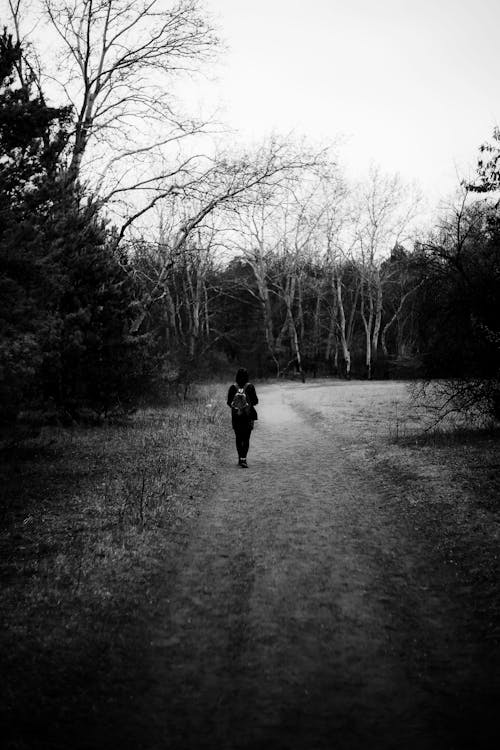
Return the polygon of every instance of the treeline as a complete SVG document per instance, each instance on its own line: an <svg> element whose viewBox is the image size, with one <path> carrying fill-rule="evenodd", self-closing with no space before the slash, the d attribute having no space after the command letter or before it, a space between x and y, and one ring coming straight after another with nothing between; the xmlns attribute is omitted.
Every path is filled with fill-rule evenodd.
<svg viewBox="0 0 500 750"><path fill-rule="evenodd" d="M302 377L320 375L369 378L406 377L498 379L500 363L498 342L500 314L500 214L492 202L470 201L466 190L439 227L426 238L403 244L399 241L409 216L407 197L396 179L388 180L375 171L360 195L346 194L337 174L335 200L328 194L323 202L311 198L271 204L268 198L240 209L233 225L198 235L199 243L190 245L181 257L171 259L161 297L149 312L149 331L163 331L163 348L176 353L171 361L191 362L209 372L232 363L247 363L258 376L292 375ZM146 276L158 277L168 255L168 243L144 252L150 263ZM222 244L231 251L231 260L222 264L213 248Z"/></svg>
<svg viewBox="0 0 500 750"><path fill-rule="evenodd" d="M175 387L185 392L193 380L247 366L254 376L427 377L450 378L480 383L488 401L497 403L499 372L500 229L498 208L492 200L474 200L468 188L433 232L415 234L419 198L396 177L387 177L374 168L362 186L347 185L331 153L272 138L250 153L215 152L197 157L179 147L188 138L203 135L207 123L181 118L159 88L138 85L149 72L169 77L179 64L203 64L217 41L191 0L168 7L124 8L123 0L106 0L101 4L75 3L68 15L65 1L48 2L49 18L67 45L64 91L72 93L71 100L57 108L46 102L42 75L29 46L18 41L18 18L14 17L15 36L4 30L0 40L0 420L11 425L26 410L57 420L100 418L136 405L141 399L165 399ZM495 172L495 147L475 189L491 188ZM140 23L142 31L134 42L133 31Z"/></svg>
<svg viewBox="0 0 500 750"><path fill-rule="evenodd" d="M67 4L63 1L45 4L50 20L71 47L58 72L66 93L74 86L70 104L56 108L48 103L37 58L29 44L19 42L19 16L13 15L14 34L4 28L0 41L0 419L7 427L28 409L30 420L98 420L131 407L144 398L164 398L174 384L186 388L195 376L198 362L193 352L180 346L162 324L152 325L152 310L164 296L164 290L197 227L213 212L232 208L257 185L274 185L286 175L314 163L316 157L273 140L249 154L186 156L178 146L188 137L202 134L206 123L183 119L156 90L138 86L148 72L169 77L180 62L203 62L214 40L194 1L184 0L164 10L154 2L136 9L121 0L109 0L96 6L87 3ZM159 234L155 226L138 224L143 217L162 203L175 215L168 251L154 280L147 274L153 259L140 248L153 246L131 238ZM146 143L138 137L138 123L151 125ZM76 19L87 32L83 39L75 29ZM22 2L11 7L20 14ZM159 104L166 105L160 119Z"/></svg>

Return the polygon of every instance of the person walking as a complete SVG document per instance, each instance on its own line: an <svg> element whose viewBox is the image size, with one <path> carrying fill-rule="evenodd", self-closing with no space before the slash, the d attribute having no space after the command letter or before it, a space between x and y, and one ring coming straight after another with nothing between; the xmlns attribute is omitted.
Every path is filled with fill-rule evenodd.
<svg viewBox="0 0 500 750"><path fill-rule="evenodd" d="M247 369L241 368L236 373L235 383L230 386L227 397L227 404L231 408L232 422L232 426L235 433L239 467L248 468L247 460L247 456L249 448L250 436L254 425L254 421L258 418L255 406L259 402L254 385L250 383Z"/></svg>

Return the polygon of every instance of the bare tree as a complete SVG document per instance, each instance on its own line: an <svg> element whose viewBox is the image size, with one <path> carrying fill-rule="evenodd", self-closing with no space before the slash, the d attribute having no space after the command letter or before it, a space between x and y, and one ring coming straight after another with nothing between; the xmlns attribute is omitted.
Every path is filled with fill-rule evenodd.
<svg viewBox="0 0 500 750"><path fill-rule="evenodd" d="M406 291L401 290L399 302L392 315L385 324L381 333L381 345L383 353L386 358L390 355L387 346L387 336L392 326L398 322L408 300L423 284L422 280ZM398 355L403 354L402 349L406 350L407 347L403 347L401 341L398 345Z"/></svg>
<svg viewBox="0 0 500 750"><path fill-rule="evenodd" d="M183 205L192 208L191 214L182 216L172 237L168 255L169 259L183 253L193 233L209 216L221 215L233 217L245 208L254 204L263 188L271 193L298 180L305 170L314 168L321 163L324 156L323 152L318 154L305 152L289 143L283 143L272 137L268 142L252 153L241 154L237 156L220 155L212 161L204 172L194 173L188 181L180 183L166 181L164 191L159 193L156 202L161 201L165 203L182 199ZM137 333L146 317L148 309L162 291L169 272L170 265L167 261L162 267L155 284L143 301L142 309L131 329Z"/></svg>
<svg viewBox="0 0 500 750"><path fill-rule="evenodd" d="M398 358L404 357L414 350L415 336L412 332L413 312L415 293L423 286L425 279L425 273L423 265L415 251L410 256L402 246L397 245L392 249L390 258L382 263L380 272L384 282L384 303L385 322L381 329L380 342L385 359L389 358L390 354L387 343L387 338L392 329L396 326L395 347L394 355Z"/></svg>
<svg viewBox="0 0 500 750"><path fill-rule="evenodd" d="M326 298L329 302L328 307L329 317L325 351L325 358L328 362L334 349L334 361L336 369L349 379L351 372L351 347L354 328L354 316L356 309L358 290L357 284L353 285L353 279L349 279L348 289L345 282L348 271L353 267L352 254L355 243L356 215L352 209L347 188L338 175L328 176L323 185L323 200L325 208L322 215L321 228L324 261L324 274L328 282L325 291ZM339 344L341 349L342 363L339 367Z"/></svg>
<svg viewBox="0 0 500 750"><path fill-rule="evenodd" d="M216 43L214 33L201 15L198 0L179 0L165 4L157 0L42 0L45 11L63 46L66 81L58 78L75 109L75 128L68 174L73 181L79 177L84 158L92 141L106 145L105 149L113 154L106 165L107 169L131 155L138 156L196 131L200 124L179 118L172 93L173 76L181 72L197 70L211 56ZM144 137L149 131L153 137Z"/></svg>
<svg viewBox="0 0 500 750"><path fill-rule="evenodd" d="M271 298L272 292L269 279L271 259L276 249L278 239L272 234L271 220L276 208L276 202L270 198L269 192L262 187L256 191L255 200L250 204L238 212L234 229L236 233L232 238L233 250L241 252L252 271L256 287L255 291L247 284L245 288L246 292L257 299L261 310L265 341L268 351L276 366L276 375L280 375L280 364L275 333Z"/></svg>
<svg viewBox="0 0 500 750"><path fill-rule="evenodd" d="M164 196L166 181L178 183L192 182L192 168L199 173L207 170L207 164L196 153L207 148L196 148L196 138L210 128L210 118L187 116L176 95L179 83L186 75L203 71L215 55L219 40L202 14L199 0L37 0L48 23L48 34L55 38L58 55L56 71L49 77L51 89L73 109L74 126L68 149L67 167L61 177L69 183L83 182L101 201L123 229L122 235ZM8 0L13 21L19 36L23 8L29 0Z"/></svg>
<svg viewBox="0 0 500 750"><path fill-rule="evenodd" d="M498 203L488 200L472 200L467 187L464 184L452 204L445 208L445 213L437 229L421 247L425 254L427 279L439 316L435 321L432 340L427 342L427 359L432 358L435 372L443 373L443 379L434 382L427 380L422 385L424 396L432 393L438 419L453 413L468 419L500 419L500 341L498 307L499 269L499 224Z"/></svg>
<svg viewBox="0 0 500 750"><path fill-rule="evenodd" d="M248 266L252 269L255 286L247 285L246 291L257 299L261 308L265 340L268 351L275 364L277 375L293 365L304 380L303 357L303 343L305 338L304 297L306 279L305 266L311 263L318 242L317 237L324 206L316 199L321 183L316 170L312 170L306 165L298 183L289 172L285 181L273 186L265 185L260 186L255 201L238 213L235 249L242 253ZM327 166L322 163L321 174Z"/></svg>
<svg viewBox="0 0 500 750"><path fill-rule="evenodd" d="M365 358L366 374L368 378L372 377L377 358L383 310L384 280L381 270L382 256L398 243L405 239L409 228L418 211L419 197L415 191L404 185L398 175L391 176L383 175L377 167L371 167L367 184L360 189L360 203L361 219L356 232L360 274L360 312L365 334Z"/></svg>
<svg viewBox="0 0 500 750"><path fill-rule="evenodd" d="M291 191L286 202L281 205L282 222L281 235L278 251L280 255L282 272L278 285L278 292L285 307L286 315L278 339L279 341L287 333L289 338L294 364L303 382L305 381L302 350L304 339L304 331L302 283L304 266L311 261L316 249L317 234L320 230L321 222L325 207L318 198L321 190L321 180L316 180L312 184L308 183L299 191L295 190Z"/></svg>

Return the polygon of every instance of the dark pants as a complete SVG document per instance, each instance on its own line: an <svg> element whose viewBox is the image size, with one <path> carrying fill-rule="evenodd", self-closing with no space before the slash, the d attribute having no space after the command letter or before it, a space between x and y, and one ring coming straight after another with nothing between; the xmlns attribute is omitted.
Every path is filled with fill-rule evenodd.
<svg viewBox="0 0 500 750"><path fill-rule="evenodd" d="M236 445L239 458L246 458L249 448L249 444L252 428L252 424L247 420L242 421L240 424L236 423L232 425L235 432Z"/></svg>

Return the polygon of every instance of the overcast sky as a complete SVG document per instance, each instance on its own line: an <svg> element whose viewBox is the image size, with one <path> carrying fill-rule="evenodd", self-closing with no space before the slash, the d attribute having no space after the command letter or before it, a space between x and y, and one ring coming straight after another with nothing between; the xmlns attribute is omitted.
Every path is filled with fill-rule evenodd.
<svg viewBox="0 0 500 750"><path fill-rule="evenodd" d="M223 103L226 120L247 137L256 138L272 130L286 133L292 131L320 138L344 134L348 142L342 152L352 175L358 175L372 159L388 171L398 171L407 179L415 179L436 198L455 189L457 169L461 175L475 163L478 145L490 136L493 126L500 121L500 0L250 0L204 0L229 48L223 59L216 88Z"/></svg>
<svg viewBox="0 0 500 750"><path fill-rule="evenodd" d="M257 141L271 132L311 136L316 142L343 136L345 144L340 154L350 176L361 178L372 160L388 172L398 171L405 180L417 180L433 204L453 191L460 177L472 174L479 145L490 137L493 127L500 122L500 0L202 0L226 46L216 70L217 80L210 84L180 84L181 96L206 99L209 112L220 102L220 116L245 140ZM0 0L0 8L7 8L7 0Z"/></svg>

